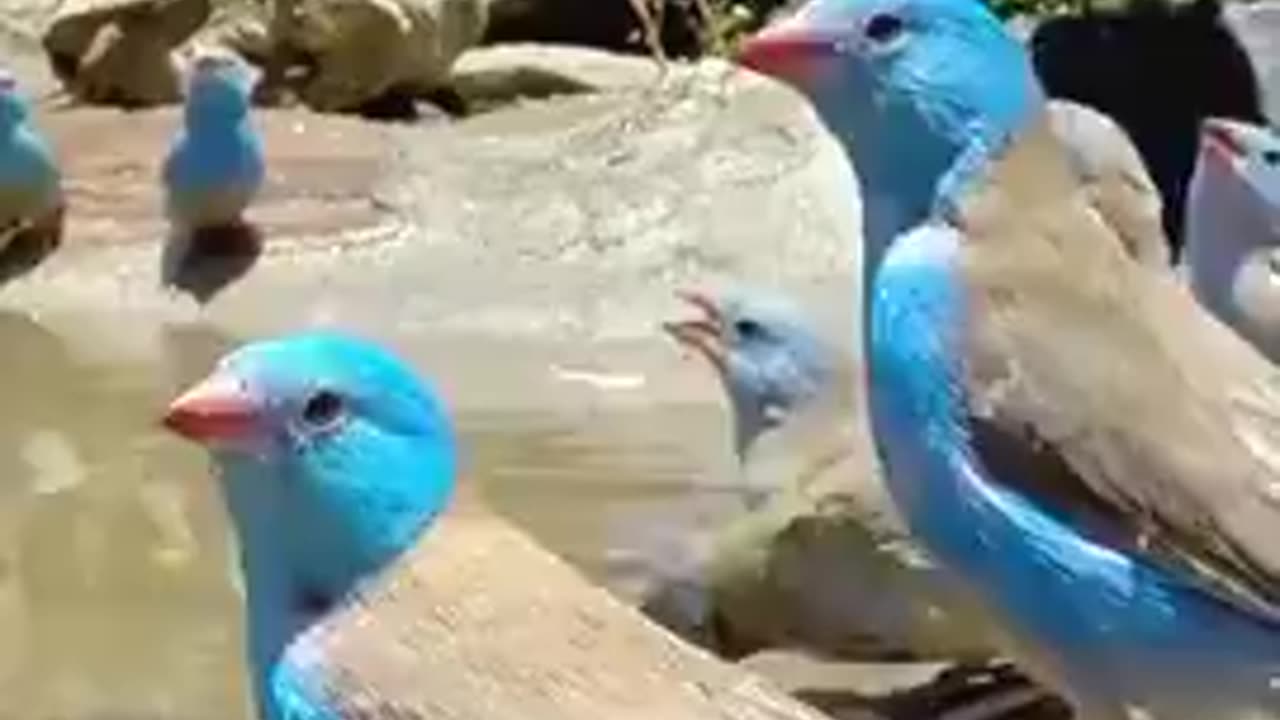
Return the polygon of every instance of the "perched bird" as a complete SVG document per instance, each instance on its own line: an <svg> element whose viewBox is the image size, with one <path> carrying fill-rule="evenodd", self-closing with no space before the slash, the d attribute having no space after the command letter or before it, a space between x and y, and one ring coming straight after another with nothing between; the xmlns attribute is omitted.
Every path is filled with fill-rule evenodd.
<svg viewBox="0 0 1280 720"><path fill-rule="evenodd" d="M453 491L456 457L451 425L437 398L400 361L368 342L332 333L314 332L252 343L224 357L210 376L173 401L162 420L168 428L207 447L221 476L223 494L239 539L242 570L247 597L248 649L260 712L268 720L336 718L312 686L315 665L297 641L310 627L352 599L364 583L398 559L413 545L447 503Z"/></svg>
<svg viewBox="0 0 1280 720"><path fill-rule="evenodd" d="M952 592L954 585L910 536L889 494L872 448L851 352L827 340L801 308L786 298L756 290L738 289L722 292L682 291L679 295L694 307L698 315L663 325L676 341L708 360L728 396L736 449L752 501L749 510L719 529L707 567L697 580L708 599L704 618L677 618L675 624L711 625L717 651L736 655L776 646L797 647L855 661L890 658L988 660L997 652L990 627L968 597Z"/></svg>
<svg viewBox="0 0 1280 720"><path fill-rule="evenodd" d="M46 242L56 244L65 207L61 175L56 160L45 139L34 125L28 101L21 91L14 75L6 70L0 70L0 250L18 235L27 232L47 233Z"/></svg>
<svg viewBox="0 0 1280 720"><path fill-rule="evenodd" d="M184 109L184 126L164 162L162 176L168 215L175 229L182 233L193 233L204 229L234 226L242 222L242 214L260 190L265 176L265 161L260 137L251 120L250 99L253 87L253 72L246 63L233 53L222 51L204 51L193 60Z"/></svg>
<svg viewBox="0 0 1280 720"><path fill-rule="evenodd" d="M1280 137L1270 128L1234 120L1210 118L1202 123L1196 167L1188 188L1185 227L1184 271L1195 296L1204 306L1248 340L1274 362L1280 362L1280 218Z"/></svg>
<svg viewBox="0 0 1280 720"><path fill-rule="evenodd" d="M742 49L742 63L800 87L844 145L865 189L864 329L873 435L894 498L912 531L1004 623L1011 653L1093 720L1132 718L1280 718L1280 546L1280 375L1261 355L1203 310L1174 276L1135 264L1071 166L1046 117L1044 96L1024 49L982 3L965 0L813 0L790 19L763 31Z"/></svg>

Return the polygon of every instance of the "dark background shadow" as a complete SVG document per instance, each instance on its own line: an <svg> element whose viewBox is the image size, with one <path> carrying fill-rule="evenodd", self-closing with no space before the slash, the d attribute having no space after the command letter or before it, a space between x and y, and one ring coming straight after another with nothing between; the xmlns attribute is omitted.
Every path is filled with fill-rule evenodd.
<svg viewBox="0 0 1280 720"><path fill-rule="evenodd" d="M1138 2L1125 12L1094 12L1084 16L1055 18L1039 25L1029 40L1036 68L1050 95L1090 105L1114 118L1132 136L1164 200L1164 222L1176 258L1181 248L1182 212L1185 190L1194 166L1199 121L1206 116L1223 116L1264 123L1260 88L1248 54L1221 18L1222 10L1219 0L1198 0L1192 4L1174 8L1161 2Z"/></svg>

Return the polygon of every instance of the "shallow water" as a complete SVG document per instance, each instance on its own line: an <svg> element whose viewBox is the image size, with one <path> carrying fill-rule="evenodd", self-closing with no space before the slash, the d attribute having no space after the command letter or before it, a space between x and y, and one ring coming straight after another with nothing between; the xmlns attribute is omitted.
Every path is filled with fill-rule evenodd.
<svg viewBox="0 0 1280 720"><path fill-rule="evenodd" d="M157 412L175 389L203 374L233 339L211 330L189 327L165 330L161 342L132 355L19 314L0 314L0 347L6 348L6 372L0 375L0 463L0 703L0 718L109 718L232 719L246 717L236 572L220 499L198 450L167 435L154 424ZM466 462L463 482L477 483L492 505L609 587L626 594L646 575L644 557L670 558L685 528L709 503L690 503L693 486L702 499L724 496L705 487L712 477L732 477L720 408L711 378L655 337L651 354L672 370L670 379L655 378L655 370L612 374L566 369L532 352L515 361L486 342L455 339L430 343L444 395L453 403ZM521 376L542 377L546 385L578 399L539 409L539 390ZM529 393L505 394L492 387L503 382L531 387ZM473 392L487 372L492 374L491 393ZM685 393L683 382L706 384L706 393Z"/></svg>
<svg viewBox="0 0 1280 720"><path fill-rule="evenodd" d="M717 78L687 82L676 75L669 92L563 99L430 130L284 112L260 114L273 172L263 199L249 214L269 240L254 267L204 306L159 287L164 229L152 164L166 148L176 116L172 108L149 114L75 110L45 118L67 160L72 212L63 248L0 293L0 646L0 719L238 720L246 716L236 575L219 496L197 449L159 431L154 418L174 392L206 373L220 353L248 338L305 326L340 325L385 341L435 381L455 415L466 460L463 482L478 484L492 505L611 589L632 596L653 565L678 565L687 528L740 505L724 488L735 480L718 389L705 366L682 358L656 328L676 308L672 287L742 282L822 294L809 308L849 309L854 189L843 157L795 98L757 82L729 97ZM845 335L853 324L841 311L824 320Z"/></svg>

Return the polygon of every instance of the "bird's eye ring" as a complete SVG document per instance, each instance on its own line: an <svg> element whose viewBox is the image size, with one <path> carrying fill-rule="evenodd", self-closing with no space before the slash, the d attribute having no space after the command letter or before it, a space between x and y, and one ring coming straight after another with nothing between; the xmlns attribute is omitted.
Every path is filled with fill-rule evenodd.
<svg viewBox="0 0 1280 720"><path fill-rule="evenodd" d="M879 13L872 16L864 26L864 35L870 40L878 44L887 44L899 36L904 28L903 20L895 15L887 13Z"/></svg>
<svg viewBox="0 0 1280 720"><path fill-rule="evenodd" d="M307 401L302 410L302 417L311 427L323 429L331 426L342 417L344 410L344 402L339 395L329 390L323 389L315 392Z"/></svg>
<svg viewBox="0 0 1280 720"><path fill-rule="evenodd" d="M746 338L757 337L763 333L763 327L757 322L750 319L739 319L734 324L734 329L739 337Z"/></svg>

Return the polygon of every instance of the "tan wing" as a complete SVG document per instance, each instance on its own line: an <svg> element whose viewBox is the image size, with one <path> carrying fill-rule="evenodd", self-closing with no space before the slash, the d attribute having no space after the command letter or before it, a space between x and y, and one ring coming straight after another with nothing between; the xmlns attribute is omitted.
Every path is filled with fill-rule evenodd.
<svg viewBox="0 0 1280 720"><path fill-rule="evenodd" d="M962 261L972 292L968 378L980 454L1001 479L1016 478L1044 504L1071 509L1072 519L1101 540L1143 553L1226 599L1269 617L1280 617L1280 381L1275 369L1245 342L1201 309L1171 275L1132 262L1070 168L1045 121L1004 153L960 205L954 219L967 235Z"/></svg>
<svg viewBox="0 0 1280 720"><path fill-rule="evenodd" d="M1136 148L1125 131L1106 115L1083 105L1063 100L1054 100L1049 103L1050 125L1067 150L1070 166L1084 183L1092 203L1120 239L1128 253L1142 264L1161 269L1170 267L1170 249L1162 224L1162 199Z"/></svg>

